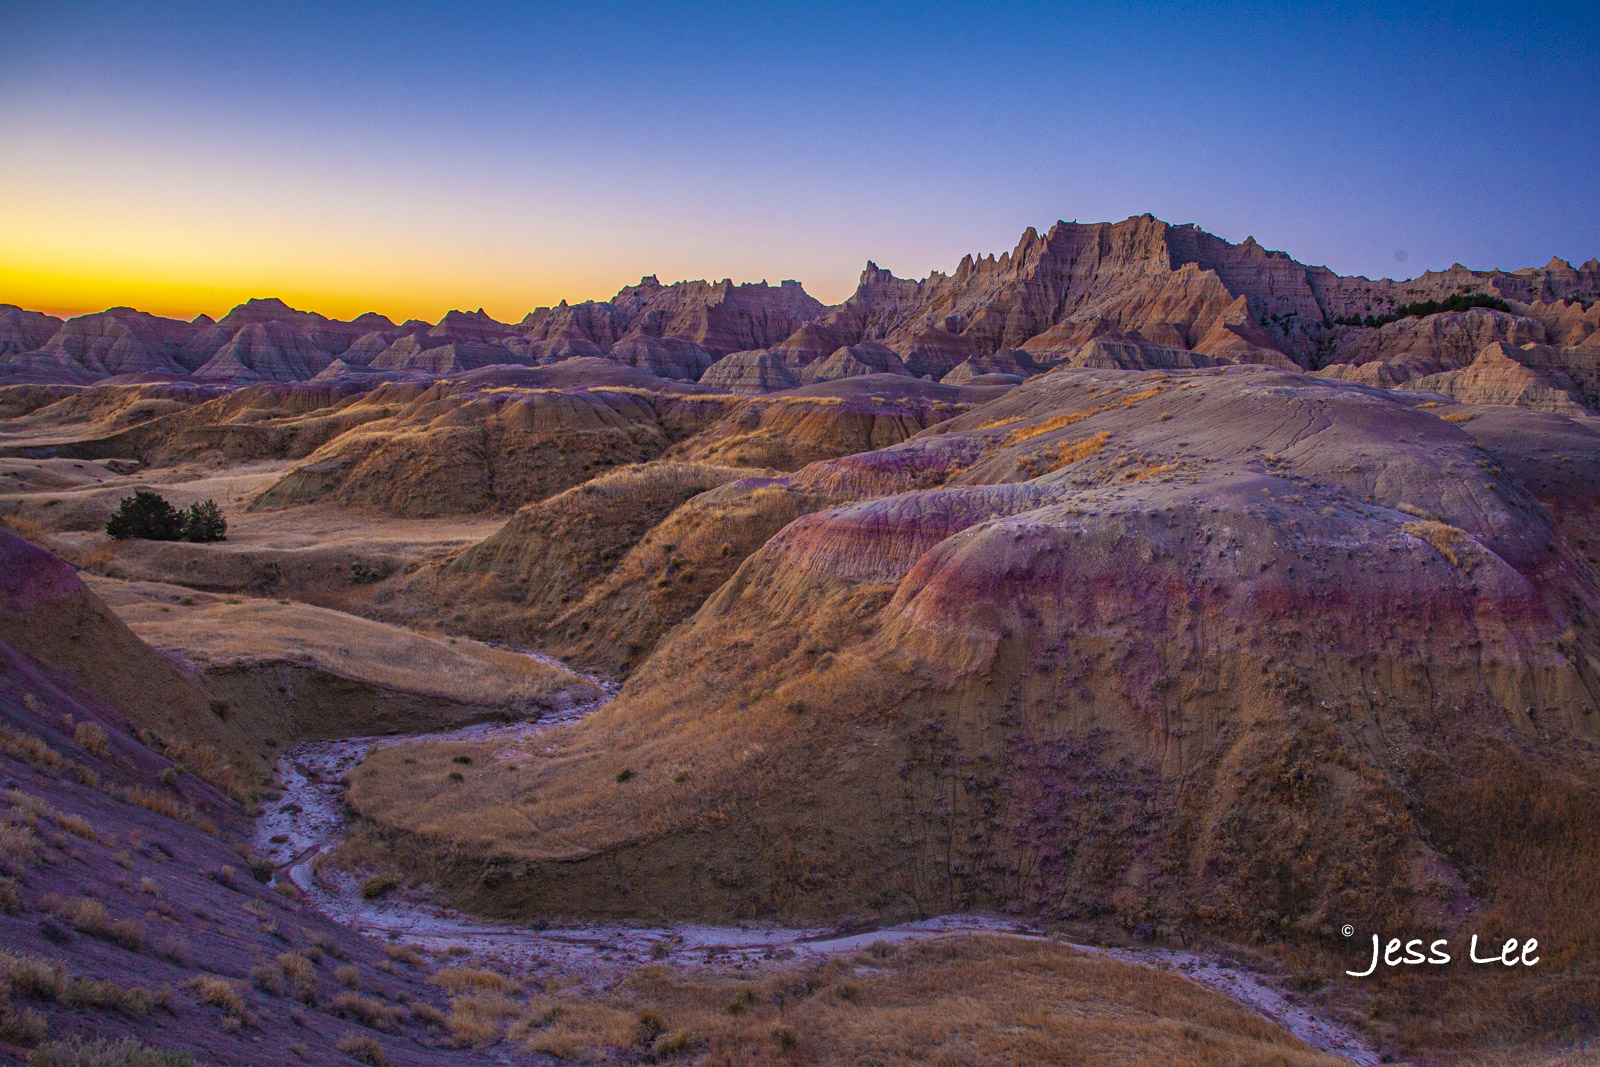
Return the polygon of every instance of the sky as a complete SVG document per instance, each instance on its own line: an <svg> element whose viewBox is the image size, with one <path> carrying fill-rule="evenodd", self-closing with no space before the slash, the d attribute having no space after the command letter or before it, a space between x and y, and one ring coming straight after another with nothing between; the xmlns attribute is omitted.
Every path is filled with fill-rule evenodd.
<svg viewBox="0 0 1600 1067"><path fill-rule="evenodd" d="M963 254L1007 251L1026 227L1152 214L1352 273L1402 278L1451 265L1512 268L1600 256L1600 127L1591 116L1600 78L1600 4L987 4L403 3L94 3L0 0L0 301L65 315L124 305L186 318L264 295L340 318L375 309L398 320L478 307L512 322L537 305L604 298L643 277L799 281L826 303L846 298L868 258L904 277L952 270Z"/></svg>

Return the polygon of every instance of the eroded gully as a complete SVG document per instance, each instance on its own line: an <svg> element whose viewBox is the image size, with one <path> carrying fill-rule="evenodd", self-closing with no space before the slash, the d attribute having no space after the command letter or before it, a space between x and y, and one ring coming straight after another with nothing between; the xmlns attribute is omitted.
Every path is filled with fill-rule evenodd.
<svg viewBox="0 0 1600 1067"><path fill-rule="evenodd" d="M254 830L254 846L277 867L275 878L290 880L323 915L370 935L439 952L454 950L525 974L550 973L576 976L591 989L611 985L635 968L649 963L728 970L752 970L853 952L871 943L919 940L959 933L984 933L1052 941L1133 964L1170 971L1234 999L1284 1027L1308 1045L1363 1065L1381 1063L1377 1048L1357 1031L1321 1016L1252 971L1219 954L1156 948L1125 948L1076 944L1014 918L975 914L955 914L864 931L790 928L769 925L640 927L608 922L557 926L492 923L397 894L378 901L363 898L358 876L316 861L342 843L349 826L341 781L373 748L418 740L518 741L581 718L611 700L615 687L601 683L604 696L534 721L511 724L483 724L422 735L354 738L306 743L281 756L277 769L282 796L265 804Z"/></svg>

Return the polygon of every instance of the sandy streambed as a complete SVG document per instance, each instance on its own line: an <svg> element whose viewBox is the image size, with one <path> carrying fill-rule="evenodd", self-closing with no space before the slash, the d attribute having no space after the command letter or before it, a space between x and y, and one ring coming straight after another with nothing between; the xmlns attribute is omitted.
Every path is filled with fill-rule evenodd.
<svg viewBox="0 0 1600 1067"><path fill-rule="evenodd" d="M1133 964L1172 971L1246 1005L1290 1031L1308 1045L1365 1066L1382 1062L1375 1046L1356 1031L1321 1016L1270 984L1265 978L1219 955L1159 948L1128 948L1079 945L1015 919L975 914L955 914L870 930L805 929L763 925L642 927L611 923L552 926L493 923L395 894L380 900L363 899L358 876L329 867L319 871L315 862L342 842L348 827L341 780L375 747L415 740L517 741L584 716L611 699L613 687L599 700L534 721L512 724L481 724L445 732L403 737L357 738L307 743L281 756L277 769L283 796L266 804L255 828L254 846L277 866L276 878L290 880L328 917L372 935L437 951L456 949L527 974L544 970L579 976L586 986L602 988L620 980L632 968L651 963L739 970L852 952L869 944L931 938L957 933L988 933L1052 941Z"/></svg>

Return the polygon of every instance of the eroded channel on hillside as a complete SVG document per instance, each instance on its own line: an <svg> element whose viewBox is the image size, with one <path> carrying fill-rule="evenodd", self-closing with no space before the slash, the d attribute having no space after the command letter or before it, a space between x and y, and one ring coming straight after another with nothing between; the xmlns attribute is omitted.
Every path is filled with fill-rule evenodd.
<svg viewBox="0 0 1600 1067"><path fill-rule="evenodd" d="M534 720L510 724L481 724L428 734L354 738L306 743L282 755L277 766L282 796L265 804L255 826L254 846L277 867L275 879L289 879L325 916L368 934L438 952L461 952L521 973L574 975L589 989L607 988L641 965L656 964L735 971L760 969L858 951L871 943L922 940L957 933L984 933L1050 941L1133 964L1171 971L1242 1003L1288 1030L1306 1044L1364 1066L1382 1062L1376 1047L1358 1032L1322 1016L1251 971L1220 955L1159 948L1125 948L1077 944L1010 917L960 913L863 931L766 925L642 927L616 923L590 923L555 926L496 923L466 916L454 910L394 893L379 901L363 898L358 875L316 862L343 842L349 826L342 780L373 748L414 741L517 741L578 720L610 702L617 687L591 677L604 696ZM537 653L527 653L542 662L562 666Z"/></svg>

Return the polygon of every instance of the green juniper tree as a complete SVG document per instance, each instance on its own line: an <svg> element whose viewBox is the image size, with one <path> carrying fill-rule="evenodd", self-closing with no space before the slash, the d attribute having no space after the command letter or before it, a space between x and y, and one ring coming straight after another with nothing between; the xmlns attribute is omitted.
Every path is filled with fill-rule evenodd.
<svg viewBox="0 0 1600 1067"><path fill-rule="evenodd" d="M133 496L122 499L117 511L106 524L106 533L114 539L176 540L183 536L187 524L185 514L174 507L159 494L143 489L136 489Z"/></svg>

